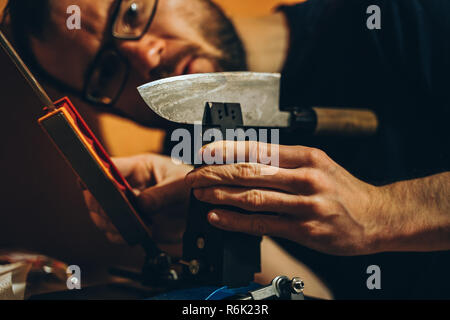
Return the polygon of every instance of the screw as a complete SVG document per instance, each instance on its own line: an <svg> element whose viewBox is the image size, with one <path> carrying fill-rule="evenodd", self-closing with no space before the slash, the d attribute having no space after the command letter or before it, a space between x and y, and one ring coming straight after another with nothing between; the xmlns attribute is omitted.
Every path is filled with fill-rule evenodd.
<svg viewBox="0 0 450 320"><path fill-rule="evenodd" d="M189 270L192 275L196 275L198 274L200 269L200 265L198 261L196 260L192 260L189 264Z"/></svg>
<svg viewBox="0 0 450 320"><path fill-rule="evenodd" d="M197 240L197 247L200 249L204 249L205 245L205 239L203 237L199 237Z"/></svg>
<svg viewBox="0 0 450 320"><path fill-rule="evenodd" d="M168 276L169 280L178 280L178 274L174 269L170 269L169 271L169 275Z"/></svg>
<svg viewBox="0 0 450 320"><path fill-rule="evenodd" d="M304 288L304 283L300 278L296 277L292 278L291 287L294 293L299 293L303 292Z"/></svg>

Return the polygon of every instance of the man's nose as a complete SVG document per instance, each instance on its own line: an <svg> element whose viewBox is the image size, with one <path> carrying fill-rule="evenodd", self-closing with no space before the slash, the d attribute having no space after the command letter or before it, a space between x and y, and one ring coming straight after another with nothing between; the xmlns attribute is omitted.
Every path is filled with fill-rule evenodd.
<svg viewBox="0 0 450 320"><path fill-rule="evenodd" d="M144 79L149 79L151 71L159 66L161 62L163 53L166 49L166 42L164 39L149 35L148 35L138 41L123 41L117 45L121 52L129 61L133 67Z"/></svg>

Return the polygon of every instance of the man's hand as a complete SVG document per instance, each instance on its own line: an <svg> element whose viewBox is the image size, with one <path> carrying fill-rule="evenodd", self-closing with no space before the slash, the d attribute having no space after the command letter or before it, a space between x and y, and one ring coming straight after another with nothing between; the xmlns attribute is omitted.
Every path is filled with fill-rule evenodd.
<svg viewBox="0 0 450 320"><path fill-rule="evenodd" d="M145 218L149 218L153 223L151 227L152 237L164 250L170 251L179 250L185 226L190 189L185 184L185 175L193 168L186 165L176 165L170 158L154 154L146 154L132 157L112 159L116 166L132 187L138 199L139 213ZM122 238L92 195L86 190L84 196L92 219L97 226L105 232L109 240L117 243L123 242Z"/></svg>
<svg viewBox="0 0 450 320"><path fill-rule="evenodd" d="M194 194L199 200L219 205L227 205L258 213L249 215L223 210L213 210L208 216L210 223L222 229L253 234L283 237L323 252L342 255L369 253L373 226L370 216L376 188L357 179L333 161L322 151L315 149L298 146L293 147L279 146L279 168L274 168L258 163L242 163L203 167L188 174L186 178L187 184L194 188ZM245 151L245 159L259 159L257 148L262 145L255 142L217 142L204 148L217 158L217 151L226 161L228 152L234 152L235 158ZM265 215L260 213L276 213L276 215ZM270 172L274 174L263 175Z"/></svg>
<svg viewBox="0 0 450 320"><path fill-rule="evenodd" d="M415 185L410 183L405 186L394 185L383 187L375 187L357 179L336 163L320 150L298 146L279 146L279 169L258 163L241 163L225 165L208 166L197 169L187 175L186 180L188 185L194 188L194 194L198 199L212 204L233 206L255 213L249 215L218 209L209 212L208 219L211 224L221 229L259 235L276 236L286 238L322 252L339 255L353 255L368 254L383 251L438 250L449 246L449 228L450 224L448 204L441 203L436 210L430 205L418 203L412 206L421 191L419 185L416 195L407 187ZM261 162L258 156L262 152L257 148L272 149L267 145L254 142L217 142L203 148L203 153L225 160L245 156L246 161L256 159ZM435 182L436 188L428 188L428 192L434 192L434 198L443 186ZM391 190L398 190L405 193L393 196ZM429 241L425 244L419 239L426 235ZM448 185L448 176L439 178ZM402 205L406 198L409 205ZM272 171L273 175L264 175ZM430 182L425 181L429 187Z"/></svg>

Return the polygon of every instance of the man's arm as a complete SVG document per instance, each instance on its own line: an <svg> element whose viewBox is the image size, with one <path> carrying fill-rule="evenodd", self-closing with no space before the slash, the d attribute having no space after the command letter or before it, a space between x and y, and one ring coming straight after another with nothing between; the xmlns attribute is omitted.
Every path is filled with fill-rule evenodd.
<svg viewBox="0 0 450 320"><path fill-rule="evenodd" d="M379 251L423 251L450 250L450 173L446 172L425 178L395 183L379 188L382 195L378 210L374 212L378 217Z"/></svg>

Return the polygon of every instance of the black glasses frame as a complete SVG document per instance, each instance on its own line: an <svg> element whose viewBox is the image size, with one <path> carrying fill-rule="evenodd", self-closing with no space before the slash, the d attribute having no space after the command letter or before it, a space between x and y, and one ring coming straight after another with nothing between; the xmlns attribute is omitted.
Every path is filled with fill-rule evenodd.
<svg viewBox="0 0 450 320"><path fill-rule="evenodd" d="M84 82L84 86L82 94L83 95L83 99L92 104L99 106L109 107L117 102L125 87L129 77L130 71L130 66L129 61L116 49L115 40L128 41L138 41L143 37L148 30L155 16L158 4L158 0L155 0L154 7L146 25L142 32L139 36L118 36L114 31L114 26L122 4L123 0L118 0L111 19L109 28L112 36L103 46L99 51L88 69ZM124 64L126 69L122 83L115 97L112 97L110 103L105 103L89 95L89 87L90 81L96 69L97 64L102 58L104 54L109 51L113 51L121 60Z"/></svg>
<svg viewBox="0 0 450 320"><path fill-rule="evenodd" d="M139 36L123 36L117 35L114 31L115 20L116 20L120 10L123 0L119 0L115 9L111 25L111 33L114 39L121 40L132 40L130 41L136 40L134 41L141 39L146 32L149 28L155 16L158 5L158 0L153 0L155 1L153 9L148 21L142 32Z"/></svg>
<svg viewBox="0 0 450 320"><path fill-rule="evenodd" d="M115 104L119 98L125 87L129 77L130 69L130 65L127 59L122 56L118 51L114 43L110 42L102 47L94 59L91 65L88 69L84 82L84 85L82 93L83 99L92 104L99 106L110 106ZM125 66L125 74L121 83L119 89L114 97L111 97L111 101L109 103L105 103L100 100L93 97L89 94L91 80L97 68L96 67L103 57L104 54L111 51L115 53Z"/></svg>

